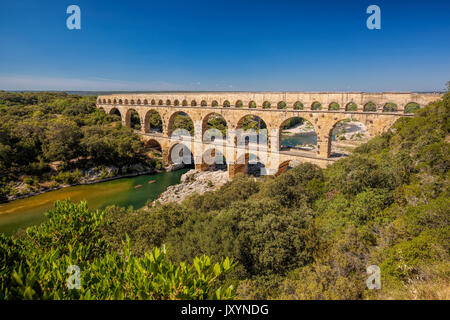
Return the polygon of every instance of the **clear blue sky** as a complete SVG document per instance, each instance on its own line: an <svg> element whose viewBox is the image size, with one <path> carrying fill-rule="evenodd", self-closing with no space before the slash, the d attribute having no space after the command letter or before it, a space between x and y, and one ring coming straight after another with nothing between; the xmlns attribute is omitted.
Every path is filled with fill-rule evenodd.
<svg viewBox="0 0 450 320"><path fill-rule="evenodd" d="M450 0L404 1L349 1L293 1L240 0L128 1L59 0L49 1L0 0L0 90L212 90L305 91L426 91L443 90L450 77ZM81 30L67 30L66 25L66 9L71 3L81 7ZM369 30L366 26L366 7L376 3L381 9L381 30Z"/></svg>

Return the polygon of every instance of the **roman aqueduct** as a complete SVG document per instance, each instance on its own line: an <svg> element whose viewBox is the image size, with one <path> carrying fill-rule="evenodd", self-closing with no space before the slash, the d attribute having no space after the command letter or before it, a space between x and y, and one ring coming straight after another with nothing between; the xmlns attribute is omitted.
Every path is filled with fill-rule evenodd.
<svg viewBox="0 0 450 320"><path fill-rule="evenodd" d="M225 156L230 177L247 169L249 155L258 151L258 161L264 162L265 174L276 174L284 170L293 161L297 163L308 161L324 167L338 159L331 157L332 130L339 122L349 118L364 124L369 137L377 135L388 129L398 118L412 116L411 111L439 99L441 94L395 93L367 93L263 92L191 92L185 93L118 94L98 96L97 107L102 109L108 114L119 114L123 125L131 127L131 114L133 110L138 114L141 128L139 132L148 145L159 145L162 151L164 164L169 164L174 146L182 144L191 151L196 169L203 170L209 166L205 161L205 153L214 155L216 150ZM281 148L281 133L284 123L294 117L300 117L311 122L317 135L317 148L315 152L304 152ZM239 146L236 142L236 133L242 125L242 120L249 115L257 116L266 123L268 144L264 147L256 145ZM220 115L226 121L227 135L224 140L205 141L204 135L210 115ZM194 135L187 138L173 135L175 115L181 114L189 116L194 125ZM162 132L154 132L150 125L150 116L155 110L162 119Z"/></svg>

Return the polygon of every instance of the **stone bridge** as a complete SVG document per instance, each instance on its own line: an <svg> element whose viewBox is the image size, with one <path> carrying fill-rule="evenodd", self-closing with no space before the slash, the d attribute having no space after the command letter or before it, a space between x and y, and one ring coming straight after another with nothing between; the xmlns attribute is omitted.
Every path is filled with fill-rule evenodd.
<svg viewBox="0 0 450 320"><path fill-rule="evenodd" d="M359 93L345 92L339 93L297 92L190 92L185 93L118 94L98 96L97 107L102 109L108 114L120 114L123 125L131 127L131 114L134 109L139 116L141 127L140 133L148 145L159 145L162 151L164 164L170 164L172 149L179 144L186 146L192 153L196 169L203 170L209 166L205 161L205 153L214 155L216 150L225 156L230 177L239 172L246 170L250 154L257 154L258 161L264 164L266 169L265 174L277 174L285 170L289 163L312 162L323 168L338 159L331 157L331 134L333 129L340 121L351 118L364 124L370 138L388 129L400 117L411 116L414 109L422 107L441 98L441 94L395 93ZM292 117L300 117L311 122L317 135L317 151L309 152L281 148L281 136L282 126ZM249 115L257 116L266 123L268 144L264 146L252 143L242 147L236 144L236 132L242 125L242 120ZM205 141L204 135L209 117L215 114L222 116L227 125L227 136L224 140ZM187 114L194 123L194 135L186 138L172 136L175 116L180 113ZM150 116L154 110L160 115L162 122L162 132L153 132L150 123Z"/></svg>

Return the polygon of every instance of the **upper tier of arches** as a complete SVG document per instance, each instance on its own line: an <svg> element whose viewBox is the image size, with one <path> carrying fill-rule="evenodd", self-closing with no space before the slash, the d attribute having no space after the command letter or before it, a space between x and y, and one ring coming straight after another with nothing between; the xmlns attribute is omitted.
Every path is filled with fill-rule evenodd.
<svg viewBox="0 0 450 320"><path fill-rule="evenodd" d="M98 105L121 105L138 106L161 107L184 107L207 108L238 108L261 109L282 110L287 109L311 111L332 112L375 112L398 113L411 113L432 101L439 99L440 95L420 94L361 94L352 93L332 94L319 93L317 94L310 93L301 98L282 97L282 94L278 94L279 98L267 97L263 95L249 94L244 98L239 96L233 97L234 94L218 96L174 96L156 97L146 96L100 97L96 100Z"/></svg>

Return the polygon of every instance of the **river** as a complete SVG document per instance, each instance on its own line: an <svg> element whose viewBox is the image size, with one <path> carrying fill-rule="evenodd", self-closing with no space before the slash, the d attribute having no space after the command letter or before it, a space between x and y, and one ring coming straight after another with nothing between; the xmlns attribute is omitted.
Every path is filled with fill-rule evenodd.
<svg viewBox="0 0 450 320"><path fill-rule="evenodd" d="M70 199L75 202L86 200L90 208L95 209L102 209L110 205L116 205L126 207L132 206L136 209L143 207L147 201L156 199L169 186L179 183L182 174L190 169L183 169L175 171L120 179L95 184L74 186L48 192L27 198L12 201L4 204L0 204L0 232L7 234L11 234L22 228L41 223L46 219L44 213L53 207L53 203L58 200ZM150 180L155 180L155 183L149 183ZM138 185L142 185L142 187L134 188Z"/></svg>
<svg viewBox="0 0 450 320"><path fill-rule="evenodd" d="M38 224L45 220L44 212L52 208L55 201L58 200L70 199L75 202L86 200L90 208L95 209L102 209L110 205L116 205L125 207L132 206L136 209L140 208L145 205L147 201L156 199L169 186L179 183L181 175L189 170L187 169L177 170L177 171L119 179L95 184L74 186L48 192L27 198L17 200L4 204L0 204L0 232L7 234L11 234L15 232L19 229ZM299 133L292 135L283 135L281 143L285 146L293 147L299 144L316 144L317 140L315 133ZM156 182L149 184L149 180L156 180ZM139 188L134 187L138 185L143 185Z"/></svg>

